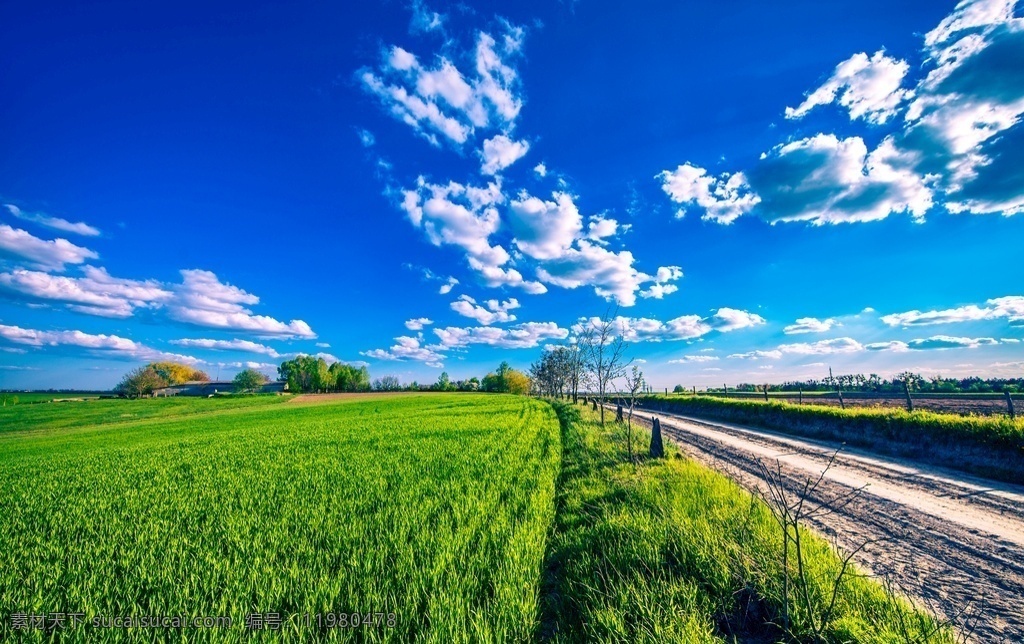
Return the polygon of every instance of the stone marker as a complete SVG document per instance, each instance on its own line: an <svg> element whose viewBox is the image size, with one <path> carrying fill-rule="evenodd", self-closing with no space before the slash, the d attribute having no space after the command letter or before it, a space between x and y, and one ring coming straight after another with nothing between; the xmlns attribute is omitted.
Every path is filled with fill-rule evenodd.
<svg viewBox="0 0 1024 644"><path fill-rule="evenodd" d="M652 436L650 448L650 456L653 458L660 458L664 457L664 448L662 438L660 420L654 416L653 421Z"/></svg>

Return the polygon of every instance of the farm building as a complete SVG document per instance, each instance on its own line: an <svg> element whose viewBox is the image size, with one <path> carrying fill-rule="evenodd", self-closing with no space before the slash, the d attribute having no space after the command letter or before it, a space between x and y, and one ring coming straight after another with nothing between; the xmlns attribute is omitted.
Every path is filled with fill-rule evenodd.
<svg viewBox="0 0 1024 644"><path fill-rule="evenodd" d="M160 388L153 391L153 397L186 396L198 396L203 397L212 396L217 394L230 393L234 392L234 383L230 381L190 381L181 384ZM274 381L266 384L261 387L258 393L283 393L288 390L287 383L283 381Z"/></svg>

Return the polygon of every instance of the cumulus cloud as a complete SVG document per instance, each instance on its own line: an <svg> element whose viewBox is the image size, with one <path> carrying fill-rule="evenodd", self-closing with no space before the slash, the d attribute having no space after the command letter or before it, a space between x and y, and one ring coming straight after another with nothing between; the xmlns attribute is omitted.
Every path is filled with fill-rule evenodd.
<svg viewBox="0 0 1024 644"><path fill-rule="evenodd" d="M480 155L482 161L481 172L487 175L494 175L510 166L523 157L529 151L529 143L523 140L514 141L504 134L499 134L484 141Z"/></svg>
<svg viewBox="0 0 1024 644"><path fill-rule="evenodd" d="M765 320L761 316L743 311L723 307L714 313L704 317L697 315L684 315L664 322L649 318L616 317L613 322L617 333L629 342L653 342L687 340L695 339L716 331L723 333L765 324ZM598 328L602 322L599 317L582 318L573 327L574 333L580 333L589 327Z"/></svg>
<svg viewBox="0 0 1024 644"><path fill-rule="evenodd" d="M836 102L849 110L850 119L862 119L874 124L880 124L895 116L899 107L913 93L900 87L909 68L908 63L886 56L884 51L879 51L870 57L865 53L859 53L840 63L827 81L808 95L798 108L786 108L786 118L793 119L802 117L815 107Z"/></svg>
<svg viewBox="0 0 1024 644"><path fill-rule="evenodd" d="M1008 296L987 300L983 307L973 304L949 309L925 311L914 310L906 312L887 315L881 317L882 322L890 326L909 327L985 320L1006 319L1012 324L1019 324L1024 323L1024 296Z"/></svg>
<svg viewBox="0 0 1024 644"><path fill-rule="evenodd" d="M496 299L487 300L483 306L477 304L475 299L467 295L462 295L459 299L451 303L451 309L461 315L474 319L485 327L495 323L503 323L516 320L516 316L508 312L514 309L519 308L520 304L514 297L504 302L500 302Z"/></svg>
<svg viewBox="0 0 1024 644"><path fill-rule="evenodd" d="M473 63L473 73L464 73L454 62L442 56L432 65L425 65L412 53L396 45L387 50L377 71L362 69L358 75L364 89L378 98L383 108L436 146L441 144L438 136L456 146L466 143L479 128L499 127L506 131L514 122L522 106L518 88L519 82L517 70L508 62L518 57L524 33L522 29L505 23L505 32L498 40L484 32L478 33L475 50L464 57ZM428 24L435 24L433 16Z"/></svg>
<svg viewBox="0 0 1024 644"><path fill-rule="evenodd" d="M740 216L749 212L761 201L760 197L752 191L744 174L739 172L733 174L725 173L718 177L708 174L706 169L687 163L679 166L673 171L663 171L656 176L662 183L662 189L673 201L684 206L694 204L704 209L703 219L725 224L731 223ZM681 218L686 211L680 210L676 216Z"/></svg>
<svg viewBox="0 0 1024 644"><path fill-rule="evenodd" d="M838 323L832 318L821 320L811 317L797 319L795 323L784 327L783 332L787 334L821 333L829 330Z"/></svg>
<svg viewBox="0 0 1024 644"><path fill-rule="evenodd" d="M423 346L421 338L408 336L401 336L394 339L396 343L386 350L377 348L360 354L376 360L401 361L408 360L422 362L430 367L437 368L443 367L444 355L431 348Z"/></svg>
<svg viewBox="0 0 1024 644"><path fill-rule="evenodd" d="M786 111L793 119L820 105L834 102L849 109L851 119L862 119L892 129L873 150L858 136L844 137L824 133L777 145L742 173L726 173L716 178L690 163L660 174L665 191L676 203L702 206L708 219L725 223L752 212L771 222L807 221L817 224L876 221L895 213L906 213L919 222L936 203L955 213L1014 215L1024 210L1024 67L1018 63L1024 56L1024 19L1015 17L1013 0L964 0L934 29L925 36L920 65L925 75L911 88L901 87L910 64L878 52L870 57L862 52L839 64L829 79L799 106Z"/></svg>
<svg viewBox="0 0 1024 644"><path fill-rule="evenodd" d="M70 309L78 312L106 317L119 318L131 317L137 308L157 308L172 298L172 292L156 281L151 280L143 281L115 278L109 275L105 269L88 266L83 268L84 277L57 276L38 271L20 270L0 274L0 292L10 298L41 302L52 302L64 304Z"/></svg>
<svg viewBox="0 0 1024 644"><path fill-rule="evenodd" d="M589 218L588 222L586 235L587 239L600 243L605 243L604 238L613 237L617 234L619 226L618 222L614 219L602 216L594 216Z"/></svg>
<svg viewBox="0 0 1024 644"><path fill-rule="evenodd" d="M547 168L545 163L542 162L537 164L534 168L534 172L540 177L546 177L547 173Z"/></svg>
<svg viewBox="0 0 1024 644"><path fill-rule="evenodd" d="M251 341L238 339L228 340L202 339L185 339L170 340L171 344L186 347L233 351L261 354L276 359L284 356L272 347Z"/></svg>
<svg viewBox="0 0 1024 644"><path fill-rule="evenodd" d="M192 364L199 363L197 359L191 356L162 352L126 338L114 335L91 334L76 330L47 331L0 324L0 339L10 343L38 348L49 347L74 347L86 350L97 356L140 360L170 360Z"/></svg>
<svg viewBox="0 0 1024 644"><path fill-rule="evenodd" d="M509 221L515 237L514 244L525 254L537 260L548 260L560 257L566 253L580 234L583 227L582 218L571 196L562 192L552 193L553 201L546 201L524 193L510 203Z"/></svg>
<svg viewBox="0 0 1024 644"><path fill-rule="evenodd" d="M83 236L96 236L100 235L100 231L96 228L83 222L71 222L65 219L41 213L29 213L12 204L3 204L10 214L17 218L59 231L71 233Z"/></svg>
<svg viewBox="0 0 1024 644"><path fill-rule="evenodd" d="M305 321L295 320L285 323L268 316L254 314L248 307L259 303L258 297L230 284L222 283L213 272L202 270L182 270L183 283L173 286L174 297L166 306L168 316L177 321L202 327L251 332L256 335L266 337L282 337L315 338L315 334Z"/></svg>
<svg viewBox="0 0 1024 644"><path fill-rule="evenodd" d="M59 272L64 270L67 264L80 264L99 257L97 253L89 249L75 245L65 239L45 240L36 237L24 230L15 228L5 224L0 224L0 257L7 256L27 263L32 267L40 270Z"/></svg>
<svg viewBox="0 0 1024 644"><path fill-rule="evenodd" d="M407 320L405 323L406 328L413 331L418 331L422 330L425 326L433 324L433 321L428 318L423 317Z"/></svg>
<svg viewBox="0 0 1024 644"><path fill-rule="evenodd" d="M747 352L730 354L727 358L736 359L756 360L763 359L780 359L783 355L780 350L755 350Z"/></svg>
<svg viewBox="0 0 1024 644"><path fill-rule="evenodd" d="M439 346L445 348L462 348L478 344L507 349L533 348L548 340L565 340L570 332L553 322L528 322L507 328L485 327L472 327L468 328L452 327L440 328L433 330L439 339Z"/></svg>

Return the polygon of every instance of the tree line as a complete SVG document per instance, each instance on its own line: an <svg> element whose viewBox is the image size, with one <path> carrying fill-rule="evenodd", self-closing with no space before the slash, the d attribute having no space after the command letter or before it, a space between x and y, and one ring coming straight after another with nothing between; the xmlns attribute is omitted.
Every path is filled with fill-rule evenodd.
<svg viewBox="0 0 1024 644"><path fill-rule="evenodd" d="M957 378L946 378L939 376L928 378L916 373L906 371L885 380L877 374L844 374L800 381L787 381L781 384L756 384L746 383L718 388L706 388L707 392L720 392L726 390L737 392L763 392L767 386L768 392L796 392L831 391L903 394L908 388L911 392L926 393L995 393L1024 391L1024 378L981 378L977 377ZM677 385L675 389L677 393L687 391L682 385Z"/></svg>

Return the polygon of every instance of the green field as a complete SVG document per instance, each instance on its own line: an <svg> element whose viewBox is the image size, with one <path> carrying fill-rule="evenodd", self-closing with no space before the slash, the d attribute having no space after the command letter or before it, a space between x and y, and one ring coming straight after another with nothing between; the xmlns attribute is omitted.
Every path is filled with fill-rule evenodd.
<svg viewBox="0 0 1024 644"><path fill-rule="evenodd" d="M10 613L85 612L88 616L147 615L232 616L236 625L227 630L188 631L186 640L246 640L243 623L248 613L279 613L286 622L282 633L316 633L301 626L302 613L367 612L394 613L394 626L363 626L358 630L327 629L326 617L320 634L374 641L515 641L529 638L534 628L546 533L553 519L553 494L560 453L558 422L547 403L507 396L437 395L331 401L321 404L284 403L285 398L101 401L79 405L28 405L0 410L0 528L0 638L12 635ZM149 639L145 632L108 630L103 637ZM81 641L96 639L95 632L82 627L63 633Z"/></svg>
<svg viewBox="0 0 1024 644"><path fill-rule="evenodd" d="M55 401L70 401L91 400L99 398L100 394L95 392L0 392L0 407L18 404L26 404Z"/></svg>
<svg viewBox="0 0 1024 644"><path fill-rule="evenodd" d="M259 641L411 641L442 642L601 641L773 641L784 636L774 624L788 605L794 641L812 641L809 623L826 613L827 579L840 562L824 541L808 536L805 545L814 579L810 608L780 593L783 574L771 516L762 505L724 477L679 457L632 464L625 458L622 427L611 423L606 430L572 406L507 395L467 394L411 394L332 397L248 397L217 399L104 400L72 405L24 405L0 410L0 641L46 641L43 631L14 629L14 614L84 613L85 624L59 632L60 641L248 641L247 615L278 615L282 628L259 633ZM860 577L843 584L835 612L828 613L826 641L896 641L894 626L902 618L914 631L932 624ZM232 618L231 626L178 630L94 629L93 618L179 616ZM369 622L348 628L352 612Z"/></svg>

